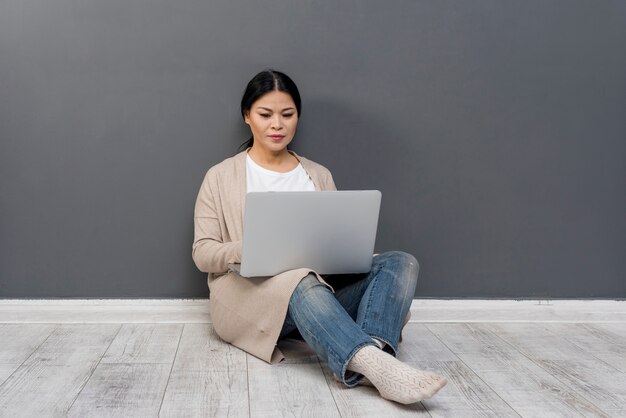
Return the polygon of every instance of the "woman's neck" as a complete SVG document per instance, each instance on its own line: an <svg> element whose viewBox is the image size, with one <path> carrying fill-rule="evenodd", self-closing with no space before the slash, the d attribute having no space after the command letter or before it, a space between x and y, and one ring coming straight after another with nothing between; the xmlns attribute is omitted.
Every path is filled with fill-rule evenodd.
<svg viewBox="0 0 626 418"><path fill-rule="evenodd" d="M282 172L286 172L295 168L299 163L296 157L289 153L286 147L278 153L267 152L253 146L248 152L248 154L254 161L256 163L262 167L273 171Z"/></svg>

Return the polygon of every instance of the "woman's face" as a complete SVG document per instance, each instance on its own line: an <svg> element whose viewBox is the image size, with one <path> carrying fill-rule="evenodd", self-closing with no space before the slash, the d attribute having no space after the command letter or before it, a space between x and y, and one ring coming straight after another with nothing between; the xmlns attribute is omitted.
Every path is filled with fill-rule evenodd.
<svg viewBox="0 0 626 418"><path fill-rule="evenodd" d="M272 91L267 93L254 102L248 114L245 115L245 123L249 125L254 139L254 147L260 147L264 150L273 153L277 153L283 151L292 140L296 132L298 120L298 116L295 104L291 96L287 93L279 91Z"/></svg>

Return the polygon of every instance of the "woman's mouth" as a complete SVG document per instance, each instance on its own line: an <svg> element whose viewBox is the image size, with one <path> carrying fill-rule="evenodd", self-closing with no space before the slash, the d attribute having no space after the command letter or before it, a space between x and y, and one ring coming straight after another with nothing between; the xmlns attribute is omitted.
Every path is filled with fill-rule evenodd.
<svg viewBox="0 0 626 418"><path fill-rule="evenodd" d="M270 138L274 141L280 141L286 136L282 135L269 135Z"/></svg>

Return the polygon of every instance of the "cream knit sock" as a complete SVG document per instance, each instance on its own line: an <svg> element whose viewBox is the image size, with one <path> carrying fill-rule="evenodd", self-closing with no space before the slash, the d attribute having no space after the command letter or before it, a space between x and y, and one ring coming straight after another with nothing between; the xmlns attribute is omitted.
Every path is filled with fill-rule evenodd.
<svg viewBox="0 0 626 418"><path fill-rule="evenodd" d="M373 346L363 346L353 357L348 365L348 369L363 374L377 389L383 398L405 404L411 404L431 397L447 383L447 378L432 373L415 369L401 362L391 355Z"/></svg>

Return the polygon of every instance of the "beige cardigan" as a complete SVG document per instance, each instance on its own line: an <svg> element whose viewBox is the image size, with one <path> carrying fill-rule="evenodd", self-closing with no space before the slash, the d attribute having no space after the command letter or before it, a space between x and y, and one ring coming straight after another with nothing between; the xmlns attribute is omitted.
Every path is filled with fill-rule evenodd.
<svg viewBox="0 0 626 418"><path fill-rule="evenodd" d="M258 278L245 278L234 272L228 272L228 263L240 262L246 189L246 150L210 168L205 177L196 200L194 219L194 240L192 248L193 261L200 270L208 273L208 284L210 291L210 313L214 329L222 339L267 362L278 362L284 358L276 345L287 312L289 299L301 279L313 271L322 282L322 278L312 270L304 268L288 271L274 277ZM316 190L336 190L331 173L325 167L291 152L300 162L313 181Z"/></svg>

